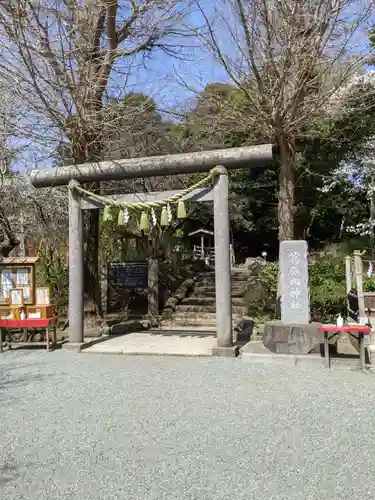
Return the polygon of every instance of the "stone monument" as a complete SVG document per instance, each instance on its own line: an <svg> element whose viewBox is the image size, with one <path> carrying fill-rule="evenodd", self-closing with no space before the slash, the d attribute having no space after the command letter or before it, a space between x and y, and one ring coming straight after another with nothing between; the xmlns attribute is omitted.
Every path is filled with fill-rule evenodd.
<svg viewBox="0 0 375 500"><path fill-rule="evenodd" d="M279 258L281 287L281 319L283 324L308 324L310 320L309 290L308 285L308 251L307 242L303 240L297 241L283 241L280 245L280 254Z"/></svg>
<svg viewBox="0 0 375 500"><path fill-rule="evenodd" d="M308 278L308 249L307 242L303 240L281 241L279 258L281 321L266 324L263 339L264 345L273 352L287 354L307 354L313 351L317 351L322 340L322 336L318 331L319 324L310 322L310 312Z"/></svg>

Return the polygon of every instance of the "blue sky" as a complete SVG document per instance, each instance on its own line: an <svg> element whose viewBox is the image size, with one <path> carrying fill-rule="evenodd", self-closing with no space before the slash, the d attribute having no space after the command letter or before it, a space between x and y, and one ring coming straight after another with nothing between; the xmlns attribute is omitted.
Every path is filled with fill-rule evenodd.
<svg viewBox="0 0 375 500"><path fill-rule="evenodd" d="M210 82L230 82L229 77L221 65L210 55L200 47L201 41L195 39L195 48L185 50L186 59L180 61L156 52L148 65L148 71L140 70L134 78L135 84L135 89L153 96L161 107L179 107L183 104L194 99L194 92L199 92ZM215 29L221 35L220 42L228 54L233 48L233 43L229 40L228 27L224 25L226 20L229 24L237 22L229 12L230 8L228 3L228 12L223 13L224 22L217 19L215 23L216 29L220 24L221 30ZM367 36L362 34L354 37L348 49L352 52L368 52L369 46ZM191 26L200 26L203 21L202 15L194 10L185 21ZM215 5L215 0L200 0L209 19L213 12L212 5ZM373 26L375 22L374 17L368 20L368 26ZM356 10L349 10L348 15L357 16Z"/></svg>
<svg viewBox="0 0 375 500"><path fill-rule="evenodd" d="M209 82L229 81L225 71L214 61L212 57L199 46L200 41L189 37L182 51L180 59L169 56L160 51L153 53L147 63L147 69L138 68L128 83L135 90L153 96L161 108L178 107L182 104L194 98L195 92L200 92ZM193 11L185 20L187 25L197 27L203 22L200 14ZM122 77L113 73L112 78L112 84L114 93L117 86L122 87ZM210 13L209 4L210 0L206 0L207 13Z"/></svg>
<svg viewBox="0 0 375 500"><path fill-rule="evenodd" d="M179 111L183 111L190 104L194 102L195 92L200 92L209 82L229 81L228 77L222 67L208 54L200 47L197 39L188 38L187 43L182 52L182 60L165 55L162 51L154 52L148 60L146 69L140 66L133 68L130 78L113 71L108 90L110 95L114 96L118 95L118 89L122 89L126 92L135 91L151 95L156 101L160 109L166 109L175 108ZM38 166L48 166L51 162L47 159L40 160L46 152L34 145L28 152L26 160L29 167L38 160ZM185 21L190 26L199 26L202 22L202 16L193 11ZM203 0L209 16L212 12L210 2L216 0ZM224 39L225 48L230 49L229 41ZM225 29L221 32L223 37L227 36Z"/></svg>
<svg viewBox="0 0 375 500"><path fill-rule="evenodd" d="M111 75L108 87L108 94L113 97L132 91L144 93L153 97L161 110L177 109L180 111L190 104L194 102L195 92L199 92L209 83L215 81L227 81L225 73L209 54L199 47L199 42L197 38L186 38L186 43L181 52L181 59L166 54L160 50L154 51L148 59L145 67L139 63L139 59L132 71L121 74L115 69L125 63L120 59ZM34 144L26 150L15 166L19 171L29 167L34 163L35 168L50 166L51 162L48 158L48 148ZM193 12L185 20L187 25L197 27L202 21L201 16ZM130 65L131 61L127 59L125 64ZM210 0L206 0L206 5L209 5ZM18 140L18 145L23 143Z"/></svg>

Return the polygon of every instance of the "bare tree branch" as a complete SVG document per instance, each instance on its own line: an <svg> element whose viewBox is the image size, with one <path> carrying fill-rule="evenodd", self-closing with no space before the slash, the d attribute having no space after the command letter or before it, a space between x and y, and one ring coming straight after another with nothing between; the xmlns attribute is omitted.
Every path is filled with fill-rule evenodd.
<svg viewBox="0 0 375 500"><path fill-rule="evenodd" d="M368 30L373 24L374 0L294 0L219 0L209 4L194 0L206 27L201 29L192 28L209 52L221 66L235 86L242 94L247 105L228 110L229 115L235 115L232 120L245 130L257 129L264 139L276 142L279 146L281 164L279 202L279 240L293 238L294 194L294 177L297 166L295 146L295 138L312 118L322 115L324 108L338 88L342 87L352 74L364 67L368 54L361 51L367 42Z"/></svg>

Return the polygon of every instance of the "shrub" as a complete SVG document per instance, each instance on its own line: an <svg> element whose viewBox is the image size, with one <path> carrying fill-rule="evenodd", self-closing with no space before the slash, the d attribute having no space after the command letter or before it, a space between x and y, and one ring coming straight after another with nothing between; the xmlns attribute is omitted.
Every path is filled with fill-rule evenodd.
<svg viewBox="0 0 375 500"><path fill-rule="evenodd" d="M342 313L346 306L346 293L345 274L343 257L338 255L323 255L316 263L309 266L309 279L310 297L311 319L315 321L329 322L335 319L339 313ZM261 266L259 270L258 278L254 287L245 294L245 302L248 308L248 314L255 318L259 317L270 320L275 318L275 308L277 291L278 273L278 263L268 263Z"/></svg>
<svg viewBox="0 0 375 500"><path fill-rule="evenodd" d="M366 277L364 280L363 284L364 292L375 292L375 277L373 276L369 277Z"/></svg>
<svg viewBox="0 0 375 500"><path fill-rule="evenodd" d="M44 247L40 249L39 260L36 270L36 276L37 286L47 286L50 288L51 296L51 303L55 305L58 314L64 314L67 312L68 302L68 288L69 280L68 273L67 256L61 250L51 246L46 248Z"/></svg>
<svg viewBox="0 0 375 500"><path fill-rule="evenodd" d="M346 309L346 290L344 261L342 256L325 255L309 268L309 276L310 296L311 318L316 321L331 322L341 313Z"/></svg>
<svg viewBox="0 0 375 500"><path fill-rule="evenodd" d="M260 323L275 319L275 304L277 291L278 269L277 263L267 263L259 266L257 272L258 276L256 281L246 293L244 299L247 309L247 313L255 320Z"/></svg>

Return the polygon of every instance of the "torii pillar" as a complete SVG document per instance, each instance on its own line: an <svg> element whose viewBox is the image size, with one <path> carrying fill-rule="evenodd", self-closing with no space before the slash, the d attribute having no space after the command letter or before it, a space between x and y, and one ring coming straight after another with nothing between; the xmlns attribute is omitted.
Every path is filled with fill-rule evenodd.
<svg viewBox="0 0 375 500"><path fill-rule="evenodd" d="M231 280L230 239L230 228L228 195L228 173L226 168L219 165L216 169L219 175L215 178L214 193L214 228L215 250L215 281L216 303L216 321L217 345L213 349L212 354L217 356L228 357L236 357L238 353L238 346L233 346L232 317Z"/></svg>
<svg viewBox="0 0 375 500"><path fill-rule="evenodd" d="M68 256L69 264L69 303L68 307L69 329L69 342L72 344L82 344L84 341L84 244L83 212L81 206L81 198L79 192L71 188L79 183L72 179L69 183L69 252Z"/></svg>

